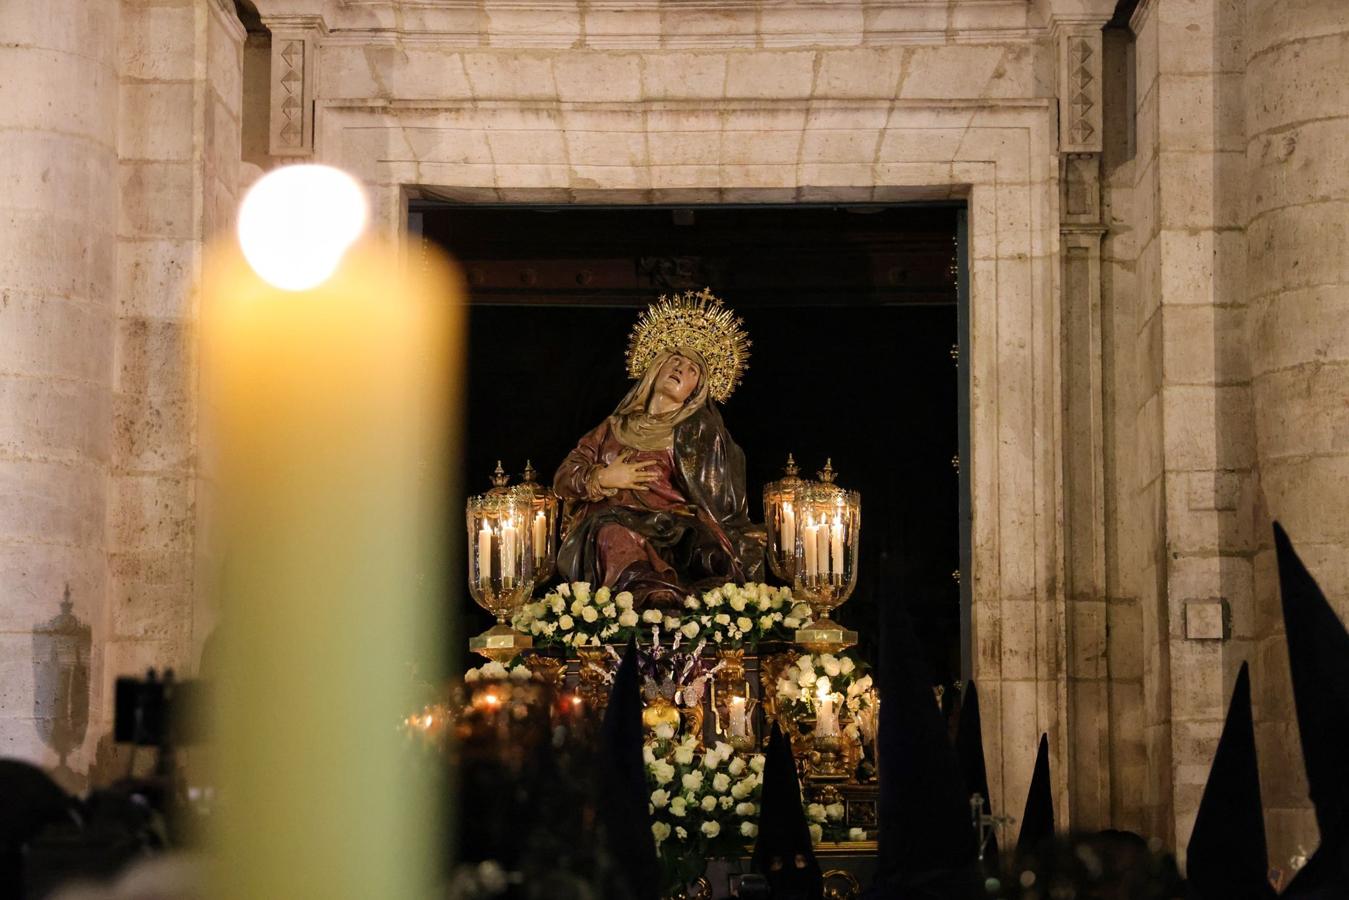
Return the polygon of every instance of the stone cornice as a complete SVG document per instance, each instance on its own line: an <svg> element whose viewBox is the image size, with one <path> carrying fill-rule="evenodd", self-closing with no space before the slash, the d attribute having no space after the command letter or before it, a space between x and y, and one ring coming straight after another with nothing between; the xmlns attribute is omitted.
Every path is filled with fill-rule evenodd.
<svg viewBox="0 0 1349 900"><path fill-rule="evenodd" d="M677 5L657 0L545 0L342 0L256 0L264 22L294 21L303 16L325 21L334 39L372 44L391 35L406 43L422 42L451 47L635 50L670 49L752 49L798 47L866 47L945 44L1018 43L1042 40L1047 28L1026 0L804 0L682 0Z"/></svg>

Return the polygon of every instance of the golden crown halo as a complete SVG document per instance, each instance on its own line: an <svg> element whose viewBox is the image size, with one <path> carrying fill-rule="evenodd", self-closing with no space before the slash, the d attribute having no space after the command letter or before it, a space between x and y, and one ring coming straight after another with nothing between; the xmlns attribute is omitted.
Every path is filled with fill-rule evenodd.
<svg viewBox="0 0 1349 900"><path fill-rule="evenodd" d="M744 323L713 294L708 287L700 291L687 291L681 294L663 295L640 315L631 334L626 356L629 377L640 379L657 355L664 351L692 350L702 357L710 396L718 402L724 402L739 384L747 364L751 342L742 327Z"/></svg>

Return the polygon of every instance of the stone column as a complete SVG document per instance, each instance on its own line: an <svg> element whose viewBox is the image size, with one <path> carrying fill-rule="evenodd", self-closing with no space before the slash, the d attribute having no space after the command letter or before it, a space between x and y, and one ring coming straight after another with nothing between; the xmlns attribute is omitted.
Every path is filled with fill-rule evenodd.
<svg viewBox="0 0 1349 900"><path fill-rule="evenodd" d="M118 225L116 145L118 4L109 0L55 0L49 3L0 3L0 31L7 45L0 53L0 270L0 754L51 764L67 786L79 786L73 772L84 770L95 657L107 577L104 553L107 471L111 433L115 242Z"/></svg>
<svg viewBox="0 0 1349 900"><path fill-rule="evenodd" d="M1283 866L1300 845L1310 852L1316 842L1297 743L1268 519L1280 519L1342 618L1349 618L1349 389L1349 154L1349 12L1342 0L1248 0L1245 22L1249 335L1259 474L1265 513L1258 525L1257 586L1263 632L1255 700L1272 863Z"/></svg>

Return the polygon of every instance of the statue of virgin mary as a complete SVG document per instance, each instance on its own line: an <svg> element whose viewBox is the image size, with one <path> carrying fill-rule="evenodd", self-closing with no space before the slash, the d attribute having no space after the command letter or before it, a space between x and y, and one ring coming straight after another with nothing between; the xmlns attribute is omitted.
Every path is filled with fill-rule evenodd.
<svg viewBox="0 0 1349 900"><path fill-rule="evenodd" d="M744 454L726 429L716 404L727 399L741 380L750 345L739 320L707 289L661 299L642 314L632 335L627 355L629 376L637 380L612 414L584 437L558 468L553 487L565 504L564 537L558 553L558 569L563 578L632 592L638 605L677 607L687 593L716 584L762 580L764 558L762 533L748 518Z"/></svg>

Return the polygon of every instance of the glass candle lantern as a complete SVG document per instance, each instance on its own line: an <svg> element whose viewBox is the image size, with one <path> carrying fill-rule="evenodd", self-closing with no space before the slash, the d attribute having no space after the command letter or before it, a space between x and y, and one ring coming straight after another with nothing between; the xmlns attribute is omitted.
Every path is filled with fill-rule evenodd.
<svg viewBox="0 0 1349 900"><path fill-rule="evenodd" d="M559 506L558 497L550 488L540 485L536 479L536 472L528 460L522 475L522 483L514 489L531 504L531 512L528 520L532 543L531 565L536 586L546 583L553 575L556 561Z"/></svg>
<svg viewBox="0 0 1349 900"><path fill-rule="evenodd" d="M499 465L493 488L485 494L469 498L466 508L468 575L470 593L478 604L496 617L498 623L486 632L469 640L470 649L490 659L505 662L532 645L532 639L515 631L507 622L532 595L535 580L534 576L532 519L533 507L530 498L507 488Z"/></svg>
<svg viewBox="0 0 1349 900"><path fill-rule="evenodd" d="M857 634L840 626L829 618L830 613L848 599L856 586L860 525L860 493L846 490L835 484L832 466L828 461L817 482L808 483L797 492L794 500L795 524L793 593L811 607L815 621L796 633L796 641L814 652L833 652L856 643Z"/></svg>
<svg viewBox="0 0 1349 900"><path fill-rule="evenodd" d="M767 557L770 568L777 577L788 584L793 584L796 570L794 553L797 530L796 495L809 483L799 477L799 470L790 452L782 479L766 484L764 490L764 518L767 537Z"/></svg>

